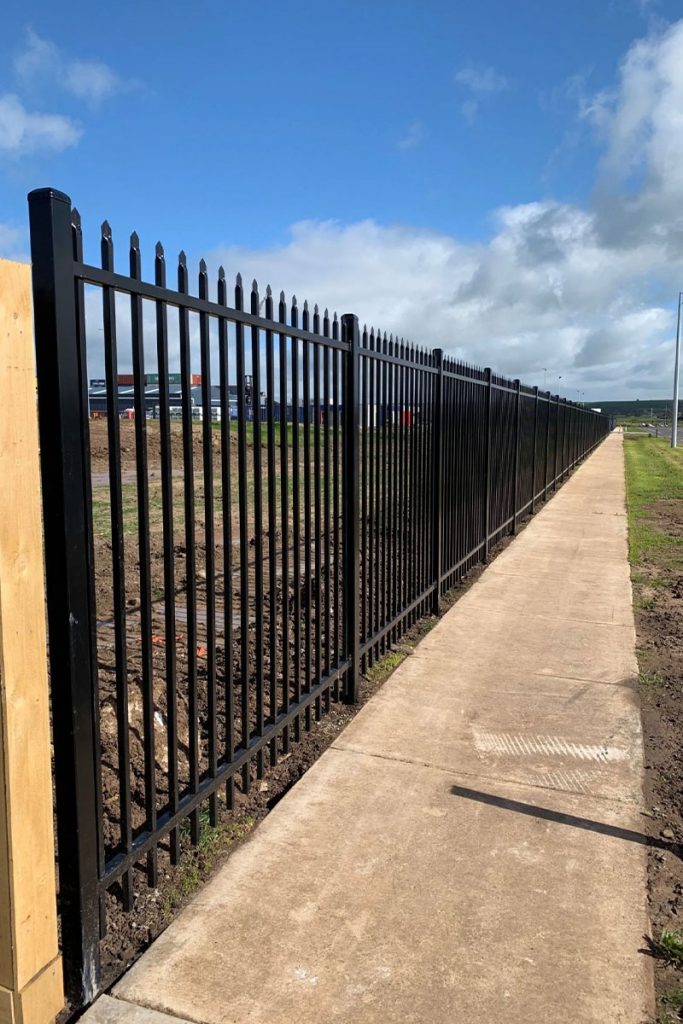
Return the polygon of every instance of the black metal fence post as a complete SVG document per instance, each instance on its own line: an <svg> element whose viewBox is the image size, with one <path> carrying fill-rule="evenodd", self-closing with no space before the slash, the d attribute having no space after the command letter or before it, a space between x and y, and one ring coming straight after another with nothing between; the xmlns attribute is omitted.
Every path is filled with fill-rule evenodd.
<svg viewBox="0 0 683 1024"><path fill-rule="evenodd" d="M513 535L517 533L519 501L519 457L520 435L520 380L516 378L514 382L515 388L515 439L514 444L513 483L513 516L512 531Z"/></svg>
<svg viewBox="0 0 683 1024"><path fill-rule="evenodd" d="M486 391L486 413L485 467L484 520L484 552L483 561L488 562L489 556L490 526L491 469L492 425L492 371L490 367L485 367Z"/></svg>
<svg viewBox="0 0 683 1024"><path fill-rule="evenodd" d="M536 494L537 468L537 445L539 400L538 396L539 392L538 386L534 386L534 424L533 447L532 474L531 514L535 514Z"/></svg>
<svg viewBox="0 0 683 1024"><path fill-rule="evenodd" d="M547 501L548 495L548 467L550 444L550 429L551 407L551 394L549 389L546 394L546 409L547 413L546 418L545 456L544 465L544 501Z"/></svg>
<svg viewBox="0 0 683 1024"><path fill-rule="evenodd" d="M432 477L433 489L432 493L433 555L433 574L435 586L432 603L432 614L439 614L440 610L442 563L443 521L443 411L444 392L443 379L443 349L433 350L434 365L438 371L435 378L434 405L432 427Z"/></svg>
<svg viewBox="0 0 683 1024"><path fill-rule="evenodd" d="M557 491L558 461L559 427L560 419L560 397L558 393L556 396L556 409L555 432L554 457L553 482L553 492Z"/></svg>
<svg viewBox="0 0 683 1024"><path fill-rule="evenodd" d="M359 536L360 494L359 436L360 430L360 341L358 317L353 314L344 314L341 319L342 327L342 340L350 345L350 351L345 353L344 392L343 498L344 624L345 650L351 661L345 680L345 700L349 703L356 703L359 698L360 656L360 563Z"/></svg>
<svg viewBox="0 0 683 1024"><path fill-rule="evenodd" d="M53 189L40 189L29 194L29 201L43 497L47 603L50 652L62 943L66 993L75 1004L91 1002L99 988L98 818L96 784L99 755L96 720L97 698L92 649L90 535L87 425L85 345L76 302L71 199Z"/></svg>

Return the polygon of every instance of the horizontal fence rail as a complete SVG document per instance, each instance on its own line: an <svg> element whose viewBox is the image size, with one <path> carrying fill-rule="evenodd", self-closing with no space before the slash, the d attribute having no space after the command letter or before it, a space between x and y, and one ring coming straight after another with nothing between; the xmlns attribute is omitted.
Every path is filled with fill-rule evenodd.
<svg viewBox="0 0 683 1024"><path fill-rule="evenodd" d="M144 279L138 237L131 235L125 274L115 268L112 230L102 224L99 267L84 262L80 220L68 197L51 189L29 195L37 354L62 933L67 986L75 1006L88 1003L102 987L99 951L115 906L134 916L137 889L157 886L161 862L171 865L252 788L338 700L358 701L360 676L423 615L438 612L442 597L526 517L609 432L608 418L560 398L365 327L351 314L338 318L237 281L231 288L221 267L211 283L203 260L193 276L182 252L171 275L160 243L154 253L153 283ZM103 407L94 412L88 382L94 369ZM131 408L121 410L120 378L125 378Z"/></svg>

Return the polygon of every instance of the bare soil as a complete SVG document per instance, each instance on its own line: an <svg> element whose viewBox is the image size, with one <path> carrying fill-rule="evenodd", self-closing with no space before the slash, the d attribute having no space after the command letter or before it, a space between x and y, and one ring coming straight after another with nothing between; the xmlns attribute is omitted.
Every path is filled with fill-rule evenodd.
<svg viewBox="0 0 683 1024"><path fill-rule="evenodd" d="M634 588L636 628L641 673L640 690L645 756L645 797L648 819L643 831L664 843L651 846L648 852L648 898L653 937L659 937L664 930L683 930L683 761L681 754L683 731L683 577L674 578L670 585L661 585L666 569L655 556L640 562ZM648 526L655 532L678 538L683 537L683 507L681 501L665 499L653 502L649 509ZM683 988L681 968L658 956L655 973L657 995L660 1006ZM675 1005L662 1013L662 1021L683 1019L683 1013Z"/></svg>

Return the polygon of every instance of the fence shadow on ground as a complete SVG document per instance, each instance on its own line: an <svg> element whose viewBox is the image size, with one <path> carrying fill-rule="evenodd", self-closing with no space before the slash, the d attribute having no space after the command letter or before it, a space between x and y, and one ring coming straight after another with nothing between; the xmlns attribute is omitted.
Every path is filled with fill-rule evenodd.
<svg viewBox="0 0 683 1024"><path fill-rule="evenodd" d="M672 853L679 857L681 856L680 844L671 842L636 831L555 810L549 808L527 803L493 794L455 785L450 790L452 795L516 813L604 835Z"/></svg>

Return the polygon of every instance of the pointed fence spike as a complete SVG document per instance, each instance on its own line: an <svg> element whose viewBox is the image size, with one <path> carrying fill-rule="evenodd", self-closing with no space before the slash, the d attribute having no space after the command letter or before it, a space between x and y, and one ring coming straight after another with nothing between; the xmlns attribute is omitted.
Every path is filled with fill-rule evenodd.
<svg viewBox="0 0 683 1024"><path fill-rule="evenodd" d="M238 272L236 275L236 287L242 287L242 278L240 273Z"/></svg>
<svg viewBox="0 0 683 1024"><path fill-rule="evenodd" d="M254 292L258 292L258 285L256 279L253 279L251 288L253 293Z"/></svg>
<svg viewBox="0 0 683 1024"><path fill-rule="evenodd" d="M200 274L206 274L207 272L207 268L205 260L202 258L200 261L199 266L199 270Z"/></svg>
<svg viewBox="0 0 683 1024"><path fill-rule="evenodd" d="M279 301L282 303L286 302L285 294L284 290L281 290L280 295Z"/></svg>
<svg viewBox="0 0 683 1024"><path fill-rule="evenodd" d="M295 294L293 294L292 299L292 306L295 307L297 306L297 299Z"/></svg>
<svg viewBox="0 0 683 1024"><path fill-rule="evenodd" d="M268 298L272 298L272 290L270 285L269 283L266 287L266 297Z"/></svg>
<svg viewBox="0 0 683 1024"><path fill-rule="evenodd" d="M328 308L325 308L324 313L324 317L329 319L329 313Z"/></svg>
<svg viewBox="0 0 683 1024"><path fill-rule="evenodd" d="M71 212L71 219L72 225L78 229L82 228L81 227L81 217L79 211L74 207Z"/></svg>
<svg viewBox="0 0 683 1024"><path fill-rule="evenodd" d="M333 315L333 321L336 322L337 322L338 316L336 310Z"/></svg>
<svg viewBox="0 0 683 1024"><path fill-rule="evenodd" d="M164 249L162 244L159 240L155 246L155 254L156 258L163 259L164 257Z"/></svg>
<svg viewBox="0 0 683 1024"><path fill-rule="evenodd" d="M185 250L181 250L178 256L178 264L184 267L186 266L186 255L184 251Z"/></svg>
<svg viewBox="0 0 683 1024"><path fill-rule="evenodd" d="M219 280L224 281L225 279L225 272L224 268L221 264L218 269L218 276Z"/></svg>
<svg viewBox="0 0 683 1024"><path fill-rule="evenodd" d="M303 308L304 312L308 312L309 309L308 300L304 300L304 303Z"/></svg>
<svg viewBox="0 0 683 1024"><path fill-rule="evenodd" d="M139 237L136 231L133 231L130 236L130 247L133 249L139 249Z"/></svg>
<svg viewBox="0 0 683 1024"><path fill-rule="evenodd" d="M318 304L315 304L314 307L314 313L315 315L319 315L319 309Z"/></svg>
<svg viewBox="0 0 683 1024"><path fill-rule="evenodd" d="M111 239L112 235L111 227L108 221L104 220L101 226L101 231L102 237L107 239Z"/></svg>

